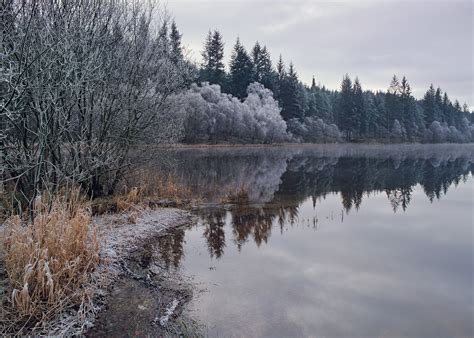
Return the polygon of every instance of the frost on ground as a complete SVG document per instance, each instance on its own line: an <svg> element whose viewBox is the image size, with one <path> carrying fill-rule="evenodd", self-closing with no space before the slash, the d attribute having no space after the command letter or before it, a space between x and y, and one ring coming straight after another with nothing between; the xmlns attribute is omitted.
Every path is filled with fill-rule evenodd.
<svg viewBox="0 0 474 338"><path fill-rule="evenodd" d="M173 315L174 312L179 303L180 302L176 299L174 299L168 306L165 311L165 314L159 318L159 322L162 327L166 327L171 315Z"/></svg>
<svg viewBox="0 0 474 338"><path fill-rule="evenodd" d="M159 235L172 228L188 224L192 219L189 213L180 209L162 208L164 209L145 210L140 213L134 224L130 224L128 213L105 215L94 217L93 222L97 227L100 240L100 266L90 275L89 284L85 286L90 292L90 308L68 309L64 311L49 323L48 327L43 329L41 334L52 335L81 335L92 326L100 311L104 309L107 299L106 297L112 289L113 285L124 273L124 262L133 251L137 251L145 240ZM4 270L2 252L0 248L0 297L5 295L7 277ZM2 230L0 225L0 237Z"/></svg>

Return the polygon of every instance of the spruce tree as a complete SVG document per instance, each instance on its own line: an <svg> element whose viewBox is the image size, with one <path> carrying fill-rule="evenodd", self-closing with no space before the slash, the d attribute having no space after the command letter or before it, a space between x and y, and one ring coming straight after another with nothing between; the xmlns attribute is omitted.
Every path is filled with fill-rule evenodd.
<svg viewBox="0 0 474 338"><path fill-rule="evenodd" d="M290 63L288 73L284 73L281 71L283 77L280 81L280 105L282 109L281 114L286 121L293 118L297 118L302 119L304 114L303 113L302 102L303 104L303 97L302 89L299 82L297 73L292 63ZM284 69L283 67L279 69Z"/></svg>
<svg viewBox="0 0 474 338"><path fill-rule="evenodd" d="M402 112L401 91L401 86L398 79L395 74L392 78L391 82L386 94L385 99L386 116L385 121L385 128L390 129L393 125L393 121L396 119L401 122Z"/></svg>
<svg viewBox="0 0 474 338"><path fill-rule="evenodd" d="M241 98L245 98L248 85L252 82L253 76L253 65L252 61L250 57L241 43L238 37L232 53L230 64L230 83L231 93L235 96Z"/></svg>
<svg viewBox="0 0 474 338"><path fill-rule="evenodd" d="M436 112L437 114L436 104L435 100L436 92L433 86L433 84L431 84L428 90L425 94L423 100L423 105L425 121L425 127L429 127L433 121L437 119Z"/></svg>
<svg viewBox="0 0 474 338"><path fill-rule="evenodd" d="M353 87L350 77L346 74L343 78L341 85L341 89L338 98L338 102L337 123L340 129L344 132L346 136L346 140L350 140L353 133L356 131L354 127L355 123L354 122L355 112L354 108Z"/></svg>
<svg viewBox="0 0 474 338"><path fill-rule="evenodd" d="M251 53L252 59L254 66L254 80L260 83L263 75L263 71L262 70L263 66L261 56L262 49L258 41L257 41L254 46Z"/></svg>
<svg viewBox="0 0 474 338"><path fill-rule="evenodd" d="M282 57L281 53L277 64L277 68L278 80L281 81L283 80L286 75L286 71L284 63Z"/></svg>
<svg viewBox="0 0 474 338"><path fill-rule="evenodd" d="M401 92L400 96L401 106L401 122L406 130L408 139L411 140L415 137L421 127L423 123L422 116L419 115L419 111L416 109L415 100L411 93L411 88L405 76L401 80Z"/></svg>
<svg viewBox="0 0 474 338"><path fill-rule="evenodd" d="M316 85L316 83L314 75L313 76L312 78L311 91L315 92L317 88Z"/></svg>
<svg viewBox="0 0 474 338"><path fill-rule="evenodd" d="M258 40L252 50L252 61L254 65L254 80L262 84L267 88L275 92L276 90L276 78L275 73L273 70L270 54L268 51L266 46L261 47Z"/></svg>
<svg viewBox="0 0 474 338"><path fill-rule="evenodd" d="M163 57L169 57L170 53L170 42L168 34L168 22L164 21L158 32L158 48L160 52L161 52Z"/></svg>
<svg viewBox="0 0 474 338"><path fill-rule="evenodd" d="M201 70L200 81L203 82L208 82L212 84L218 84L225 87L225 78L224 61L223 63L224 55L224 44L223 39L221 33L216 30L212 33L209 31L204 44L204 48L201 54L202 54L203 61Z"/></svg>
<svg viewBox="0 0 474 338"><path fill-rule="evenodd" d="M367 131L367 122L366 109L364 104L364 100L362 88L358 77L356 77L353 87L354 113L354 117L352 121L352 128L358 132L359 136L364 135Z"/></svg>
<svg viewBox="0 0 474 338"><path fill-rule="evenodd" d="M182 35L179 32L176 25L175 21L172 21L171 27L170 38L170 56L171 60L174 64L178 64L179 62L183 60L183 57L181 45L181 39Z"/></svg>

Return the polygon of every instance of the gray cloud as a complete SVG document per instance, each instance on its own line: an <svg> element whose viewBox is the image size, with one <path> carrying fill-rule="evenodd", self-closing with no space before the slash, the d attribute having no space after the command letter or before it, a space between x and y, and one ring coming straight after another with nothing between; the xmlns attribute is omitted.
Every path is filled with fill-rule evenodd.
<svg viewBox="0 0 474 338"><path fill-rule="evenodd" d="M257 40L270 48L274 61L281 52L286 62L293 61L303 82L309 83L313 73L319 82L331 88L338 88L343 74L348 73L352 76L359 76L365 89L386 90L392 74L406 75L412 85L415 97L421 97L431 83L447 91L452 99L456 98L473 106L473 5L471 1L352 1L258 1L177 0L168 3L167 7L176 20L183 35L183 42L190 50L190 56L199 62L203 40L209 29L218 29L223 33L226 44L226 58L228 59L235 40L238 35L249 50Z"/></svg>

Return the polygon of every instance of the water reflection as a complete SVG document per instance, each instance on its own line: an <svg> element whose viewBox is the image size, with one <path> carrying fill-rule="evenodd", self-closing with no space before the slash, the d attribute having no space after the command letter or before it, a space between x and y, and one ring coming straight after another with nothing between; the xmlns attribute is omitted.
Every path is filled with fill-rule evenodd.
<svg viewBox="0 0 474 338"><path fill-rule="evenodd" d="M318 223L317 205L329 195L337 194L341 200L341 210L334 210L328 217L344 220L344 215L361 208L365 197L382 194L386 196L394 213L406 211L410 204L415 187L419 186L430 202L437 200L447 193L451 186L455 187L469 176L473 169L474 151L472 146L458 145L441 145L432 147L420 146L390 147L339 147L248 149L185 150L169 154L174 165L165 168L175 172L184 182L211 202L224 199L224 194L241 187L247 196L241 202L222 206L215 204L195 210L200 218L210 257L218 259L222 257L227 245L234 245L240 250L250 239L258 246L268 242L275 227L282 235L286 226L292 226L299 221L299 208L307 199L311 199L315 212L303 220L306 226L316 228ZM180 230L160 240L158 244L160 257L168 267L178 268L183 257L184 230ZM226 219L232 229L231 238L226 238L225 229Z"/></svg>

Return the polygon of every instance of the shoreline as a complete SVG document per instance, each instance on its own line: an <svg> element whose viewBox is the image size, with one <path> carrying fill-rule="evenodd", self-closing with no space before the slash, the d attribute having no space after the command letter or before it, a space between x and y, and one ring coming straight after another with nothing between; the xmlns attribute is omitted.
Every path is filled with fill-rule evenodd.
<svg viewBox="0 0 474 338"><path fill-rule="evenodd" d="M180 315L183 308L192 295L192 290L189 283L185 283L180 275L170 275L163 269L154 269L140 266L142 257L151 253L146 250L161 237L167 235L175 229L193 224L194 218L188 210L174 208L144 209L134 222L130 222L128 213L107 214L93 217L93 223L98 231L101 245L100 250L100 264L90 276L89 282L86 288L91 291L91 300L92 308L80 315L78 309L67 309L48 323L48 328L24 332L20 334L108 336L115 329L106 324L110 318L120 318L120 324L114 327L127 327L134 328L139 321L128 315L134 311L141 315L147 313L144 317L158 319L152 322L139 324L145 326L155 334L164 334ZM2 248L0 252L0 295L7 298L6 289L7 276L4 269ZM126 284L136 291L126 299L119 298ZM115 299L121 299L127 305L126 316L123 316L123 309L119 308ZM154 306L144 306L139 300L148 301L155 299ZM174 305L172 309L168 306L164 308L162 303L172 298L170 303ZM2 225L0 229L0 235L6 228ZM0 332L4 332L6 328L0 325ZM170 285L165 289L165 283Z"/></svg>
<svg viewBox="0 0 474 338"><path fill-rule="evenodd" d="M161 144L149 145L145 145L145 147L150 147L158 149L204 149L227 148L268 148L291 147L314 147L332 145L406 145L419 145L424 143L389 143L377 142L355 143L338 142L318 143L301 143L287 142L285 143L271 143L267 144L255 143L232 143L224 144L226 143L210 144L203 143L195 144L186 144L182 143L168 144L159 145ZM450 144L449 142L444 144ZM142 145L138 147L144 147Z"/></svg>

